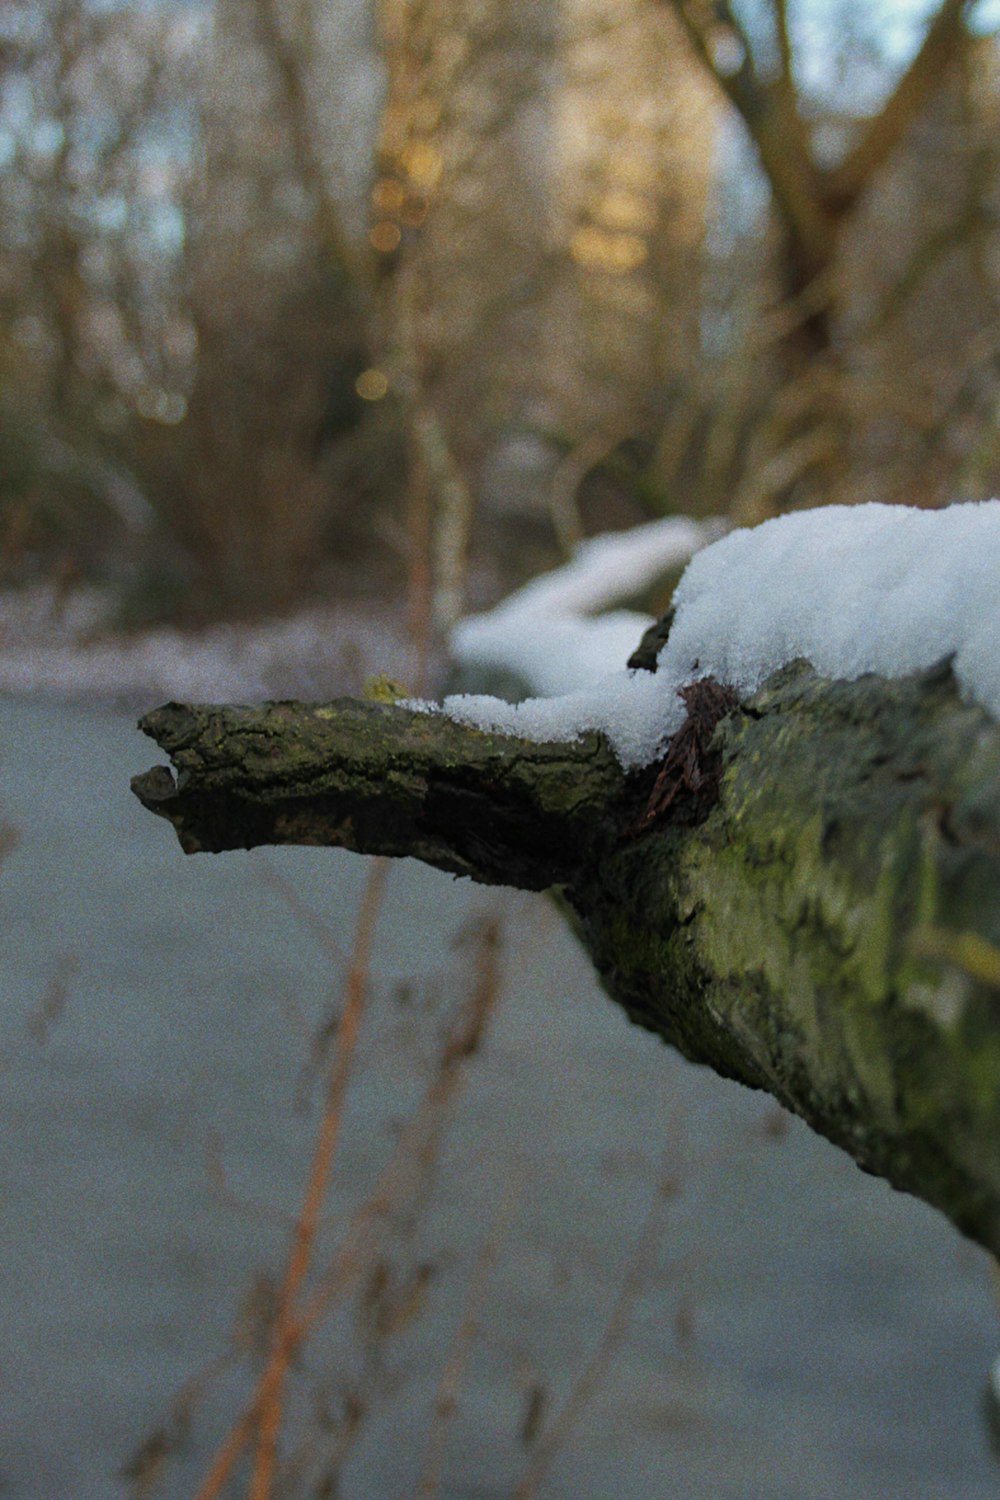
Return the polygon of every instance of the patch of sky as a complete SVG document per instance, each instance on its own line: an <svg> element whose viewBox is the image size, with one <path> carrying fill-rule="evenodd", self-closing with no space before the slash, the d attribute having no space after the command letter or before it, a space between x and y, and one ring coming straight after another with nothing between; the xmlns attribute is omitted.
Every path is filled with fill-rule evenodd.
<svg viewBox="0 0 1000 1500"><path fill-rule="evenodd" d="M942 0L789 0L789 23L796 80L804 95L817 109L863 115L877 111L895 80L913 58ZM751 44L757 69L767 77L776 71L778 56L772 0L736 0L735 10ZM1000 29L1000 0L976 0L968 14L973 31L983 35ZM739 65L740 57L733 52L731 72ZM725 68L726 57L720 54L716 61Z"/></svg>
<svg viewBox="0 0 1000 1500"><path fill-rule="evenodd" d="M820 119L814 133L814 149L822 165L833 165L842 158L848 142L842 121L847 117L864 117L878 111L918 48L940 0L790 0L789 19L795 75L807 112ZM732 110L723 116L716 147L719 168L713 209L708 222L707 250L723 262L739 243L765 232L769 219L770 193L745 127ZM739 19L751 41L757 68L767 77L777 65L777 53L771 0L736 0ZM1000 29L1000 0L979 0L970 10L970 23L979 35ZM702 332L707 353L729 338L728 312L709 309Z"/></svg>
<svg viewBox="0 0 1000 1500"><path fill-rule="evenodd" d="M845 39L856 40L866 47L877 47L885 66L894 70L904 67L910 61L923 37L929 18L939 6L940 0L869 0L866 5L858 5L855 0L799 0L793 11L793 31L800 55L812 73L822 79L826 63L835 56Z"/></svg>
<svg viewBox="0 0 1000 1500"><path fill-rule="evenodd" d="M127 225L129 217L129 210L127 200L120 194L106 194L92 200L88 217L90 221L97 229L106 234L120 233Z"/></svg>
<svg viewBox="0 0 1000 1500"><path fill-rule="evenodd" d="M185 239L186 227L183 213L178 205L165 201L160 201L151 205L147 212L148 233L157 250L167 255L177 254L182 250Z"/></svg>
<svg viewBox="0 0 1000 1500"><path fill-rule="evenodd" d="M969 22L971 27L977 34L984 35L992 34L1000 31L1000 0L979 0L979 3L973 5L970 14Z"/></svg>
<svg viewBox="0 0 1000 1500"><path fill-rule="evenodd" d="M65 132L62 126L56 119L42 118L33 124L30 134L29 146L32 154L38 157L52 157L62 148L65 137Z"/></svg>
<svg viewBox="0 0 1000 1500"><path fill-rule="evenodd" d="M895 81L915 55L942 0L868 0L864 5L855 0L799 0L791 5L791 27L799 86L822 108L862 115L877 112ZM976 34L985 35L1000 27L1000 0L978 0L969 11L969 22Z"/></svg>
<svg viewBox="0 0 1000 1500"><path fill-rule="evenodd" d="M750 41L758 68L762 71L772 73L776 70L778 59L777 37L774 22L774 12L772 0L737 0L736 11Z"/></svg>
<svg viewBox="0 0 1000 1500"><path fill-rule="evenodd" d="M32 7L0 6L0 40L8 41L22 45L37 41L44 24L43 7Z"/></svg>
<svg viewBox="0 0 1000 1500"><path fill-rule="evenodd" d="M210 9L209 0L87 0L87 8L93 15L104 15L127 11L138 12L183 14L190 11L205 12Z"/></svg>
<svg viewBox="0 0 1000 1500"><path fill-rule="evenodd" d="M0 114L7 129L20 136L32 125L36 113L34 91L31 80L25 76L12 73L0 83Z"/></svg>
<svg viewBox="0 0 1000 1500"><path fill-rule="evenodd" d="M710 254L723 257L730 253L735 242L764 232L768 223L770 194L757 161L755 149L741 123L730 113L721 123L716 147L719 175L716 192L717 210L708 221L707 248Z"/></svg>

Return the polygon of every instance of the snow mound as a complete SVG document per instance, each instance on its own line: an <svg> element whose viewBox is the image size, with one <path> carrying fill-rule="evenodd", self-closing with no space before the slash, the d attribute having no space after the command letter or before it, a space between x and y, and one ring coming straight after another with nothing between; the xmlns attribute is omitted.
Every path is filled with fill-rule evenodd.
<svg viewBox="0 0 1000 1500"><path fill-rule="evenodd" d="M588 728L604 731L625 767L647 764L684 719L677 689L708 674L747 695L787 661L806 657L822 675L850 680L870 671L888 677L903 677L950 656L961 689L1000 719L1000 501L992 500L933 511L873 504L799 512L733 532L696 553L675 592L676 617L656 672L619 670L558 697L530 699L514 706L493 698L464 695L445 699L443 711L466 724L544 741L573 738ZM510 654L521 668L526 652L539 669L533 680L574 684L558 671L562 649L542 610L521 616L507 604L494 614L493 648L500 656L506 617ZM536 585L536 597L562 598L558 574ZM604 573L614 573L612 539L605 538ZM617 629L611 616L606 631L610 643Z"/></svg>
<svg viewBox="0 0 1000 1500"><path fill-rule="evenodd" d="M686 563L693 553L721 534L719 522L700 522L687 518L671 517L623 532L597 537L581 543L568 565L531 581L489 613L471 616L456 624L449 641L449 654L459 667L499 669L524 682L537 696L546 697L573 692L620 668L634 650L652 617L633 610L619 609L593 617L596 613L642 592L673 567Z"/></svg>

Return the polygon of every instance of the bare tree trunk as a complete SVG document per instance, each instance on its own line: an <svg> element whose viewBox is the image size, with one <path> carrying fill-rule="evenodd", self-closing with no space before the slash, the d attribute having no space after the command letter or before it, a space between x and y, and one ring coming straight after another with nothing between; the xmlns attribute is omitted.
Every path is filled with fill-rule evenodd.
<svg viewBox="0 0 1000 1500"><path fill-rule="evenodd" d="M806 113L794 77L786 0L771 0L768 8L778 42L778 69L772 74L762 69L755 59L751 38L729 0L708 7L699 0L662 0L677 13L697 54L743 120L770 186L782 237L782 257L786 295L798 299L810 286L825 285L826 297L792 333L791 350L814 354L830 349L833 282L841 236L861 199L928 105L951 64L970 40L963 22L968 0L941 0L930 21L921 47L878 114L866 122L853 147L835 168L824 167L817 158ZM720 66L720 42L727 42L740 62L733 68Z"/></svg>

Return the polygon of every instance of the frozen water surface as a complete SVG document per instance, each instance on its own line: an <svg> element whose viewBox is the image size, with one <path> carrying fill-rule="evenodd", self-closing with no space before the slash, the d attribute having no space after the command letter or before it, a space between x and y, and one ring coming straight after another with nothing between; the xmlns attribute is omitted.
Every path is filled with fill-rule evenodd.
<svg viewBox="0 0 1000 1500"><path fill-rule="evenodd" d="M457 1113L414 1253L437 1265L425 1314L389 1347L390 1382L343 1478L344 1500L377 1500L415 1493L437 1382L465 1301L472 1268L507 1181L519 1181L449 1443L443 1497L508 1496L524 1467L518 1431L532 1382L558 1401L598 1341L666 1151L675 1184L626 1342L543 1491L564 1499L814 1500L996 1497L998 1477L979 1409L998 1334L984 1257L930 1210L873 1179L794 1120L777 1132L772 1102L688 1065L634 1026L597 990L588 964L543 899L489 894L407 862L392 868L361 1066L355 1079L323 1252L386 1158L423 1079L415 1062L439 1013L465 983L450 939L471 914L497 902L509 931L506 1000ZM121 1465L163 1417L179 1385L221 1350L253 1276L278 1268L304 1178L316 1114L301 1109L301 1073L311 1034L336 992L336 974L275 893L256 854L183 858L170 831L129 797L128 776L151 762L129 714L27 700L0 699L2 810L23 836L0 870L0 1015L4 1296L0 1300L0 1470L5 1500L125 1500ZM277 850L264 857L323 912L346 948L366 863L338 851ZM238 1371L201 1403L189 1438L155 1494L187 1500L249 1387ZM351 1326L325 1329L295 1381L343 1369ZM67 981L66 1005L40 1026L40 1010L60 973ZM230 1197L221 1196L205 1163L214 1141L225 1160ZM407 1005L392 992L406 975L419 981Z"/></svg>

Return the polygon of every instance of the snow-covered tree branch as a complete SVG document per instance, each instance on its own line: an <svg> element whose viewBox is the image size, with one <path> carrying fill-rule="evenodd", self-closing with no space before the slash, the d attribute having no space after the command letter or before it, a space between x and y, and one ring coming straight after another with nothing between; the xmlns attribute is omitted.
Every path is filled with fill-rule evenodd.
<svg viewBox="0 0 1000 1500"><path fill-rule="evenodd" d="M447 700L444 712L398 703L273 704L252 708L165 707L142 724L172 758L177 776L160 766L133 783L143 804L172 822L187 850L237 848L264 842L328 843L372 853L411 854L480 880L560 890L608 991L634 1019L719 1073L768 1090L871 1171L938 1206L964 1232L1000 1253L1000 739L995 578L1000 575L1000 503L930 513L872 507L787 517L750 533L736 533L698 554L676 593L676 618L652 670L623 672L567 697L512 706L490 699Z"/></svg>

